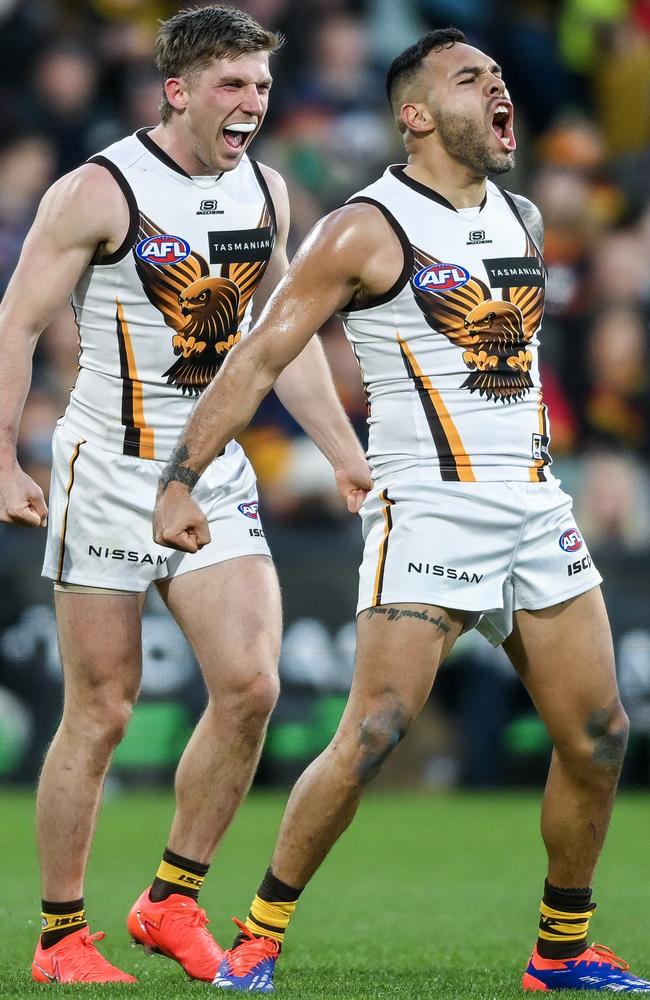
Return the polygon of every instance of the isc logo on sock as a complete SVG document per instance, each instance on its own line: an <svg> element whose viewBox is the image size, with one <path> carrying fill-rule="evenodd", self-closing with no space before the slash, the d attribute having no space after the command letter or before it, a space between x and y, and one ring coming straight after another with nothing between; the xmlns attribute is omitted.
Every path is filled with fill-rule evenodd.
<svg viewBox="0 0 650 1000"><path fill-rule="evenodd" d="M178 876L178 881L192 885L200 888L202 886L204 879L199 877L194 877L188 874L184 873Z"/></svg>

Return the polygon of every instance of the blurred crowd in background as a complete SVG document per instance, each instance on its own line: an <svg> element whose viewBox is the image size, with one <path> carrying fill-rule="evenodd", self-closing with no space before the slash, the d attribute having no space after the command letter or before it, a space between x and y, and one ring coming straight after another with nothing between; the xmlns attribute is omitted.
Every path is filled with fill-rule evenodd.
<svg viewBox="0 0 650 1000"><path fill-rule="evenodd" d="M388 163L403 162L404 152L385 100L384 75L391 58L430 28L454 24L465 31L469 42L497 58L516 108L517 168L500 183L535 200L546 225L545 254L549 273L541 357L556 473L575 497L577 519L593 548L633 554L650 549L650 375L648 366L650 302L650 0L386 0L243 0L238 4L266 26L281 30L288 41L272 62L274 81L268 117L251 154L284 174L292 207L291 253L316 220L380 174ZM0 295L5 288L43 192L52 181L116 139L157 120L161 85L151 58L158 21L188 4L159 0L0 0ZM242 440L258 472L265 516L279 524L328 531L347 517L334 490L329 467L271 395ZM71 309L67 309L48 327L36 350L33 385L20 430L19 460L47 491L52 431L75 377L78 345ZM335 318L321 332L338 389L361 439L365 438L366 405L357 365ZM0 532L3 559L13 544L19 564L29 546L43 544ZM9 613L0 620L0 628L14 623Z"/></svg>

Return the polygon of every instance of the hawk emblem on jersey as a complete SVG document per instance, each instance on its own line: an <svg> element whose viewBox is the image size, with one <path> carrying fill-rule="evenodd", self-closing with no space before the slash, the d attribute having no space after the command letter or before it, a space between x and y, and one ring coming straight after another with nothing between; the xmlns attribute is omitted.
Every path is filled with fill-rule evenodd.
<svg viewBox="0 0 650 1000"><path fill-rule="evenodd" d="M162 374L168 384L176 386L185 394L199 395L215 376L228 352L241 338L239 327L251 297L265 270L266 262L256 262L252 264L224 264L221 275L212 276L207 261L193 250L183 260L168 264L158 264L153 257L143 258L134 251L135 266L145 293L153 306L161 312L165 322L173 331L171 347L178 360ZM164 233L141 212L138 244ZM265 207L262 219L268 220L268 211Z"/></svg>
<svg viewBox="0 0 650 1000"><path fill-rule="evenodd" d="M503 299L494 299L488 285L471 275L461 286L439 290L431 283L425 289L413 279L425 269L433 269L442 262L413 246L414 260L411 287L417 303L430 327L463 349L462 360L471 373L461 386L494 401L510 402L523 397L532 387L530 372L534 356L527 346L541 323L544 305L544 289L539 286L503 287ZM533 244L527 239L526 256L537 256Z"/></svg>

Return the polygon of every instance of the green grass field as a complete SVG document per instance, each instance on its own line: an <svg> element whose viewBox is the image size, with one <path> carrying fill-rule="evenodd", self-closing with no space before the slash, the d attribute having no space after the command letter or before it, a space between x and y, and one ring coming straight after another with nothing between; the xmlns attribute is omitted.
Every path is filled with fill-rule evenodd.
<svg viewBox="0 0 650 1000"><path fill-rule="evenodd" d="M279 1000L413 1000L461 1000L521 997L520 974L534 939L544 868L544 855L538 832L538 795L423 795L411 794L372 794L301 900L276 977ZM103 951L114 962L139 977L138 986L55 986L59 996L164 998L168 1000L214 993L209 985L188 981L178 966L160 957L147 958L129 943L124 924L125 913L150 879L164 845L173 805L168 795L128 793L105 802L88 874L86 901L92 929L108 932ZM648 934L650 794L620 796L597 878L595 896L600 908L592 923L593 937L627 957L636 973L650 978L650 938ZM1 792L0 857L2 861L0 997L28 997L53 988L31 984L29 969L39 923L39 887L32 831L32 797L24 792ZM242 809L210 873L201 898L212 918L211 928L221 943L232 940L231 913L243 917L269 858L285 794L254 793Z"/></svg>

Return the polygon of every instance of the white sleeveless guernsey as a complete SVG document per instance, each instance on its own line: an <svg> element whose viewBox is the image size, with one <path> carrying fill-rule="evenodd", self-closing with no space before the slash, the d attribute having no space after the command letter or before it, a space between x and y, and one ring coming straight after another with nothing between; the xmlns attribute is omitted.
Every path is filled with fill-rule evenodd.
<svg viewBox="0 0 650 1000"><path fill-rule="evenodd" d="M481 208L459 211L432 190L408 177L400 166L393 166L377 181L349 200L377 205L398 236L404 253L404 267L393 289L359 308L349 307L343 314L344 326L360 365L369 402L369 458L377 487L399 481L545 481L550 478L549 427L539 379L537 338L543 313L546 267L511 197L489 181Z"/></svg>
<svg viewBox="0 0 650 1000"><path fill-rule="evenodd" d="M89 160L107 167L120 186L129 205L130 227L123 243L113 254L97 254L77 284L72 299L80 335L79 373L62 423L72 434L110 452L166 461L200 392L210 383L231 347L249 330L253 295L269 262L276 233L275 213L267 185L257 164L245 156L235 169L212 177L187 175L142 129ZM227 468L241 466L243 455L238 445L231 441L221 462Z"/></svg>

